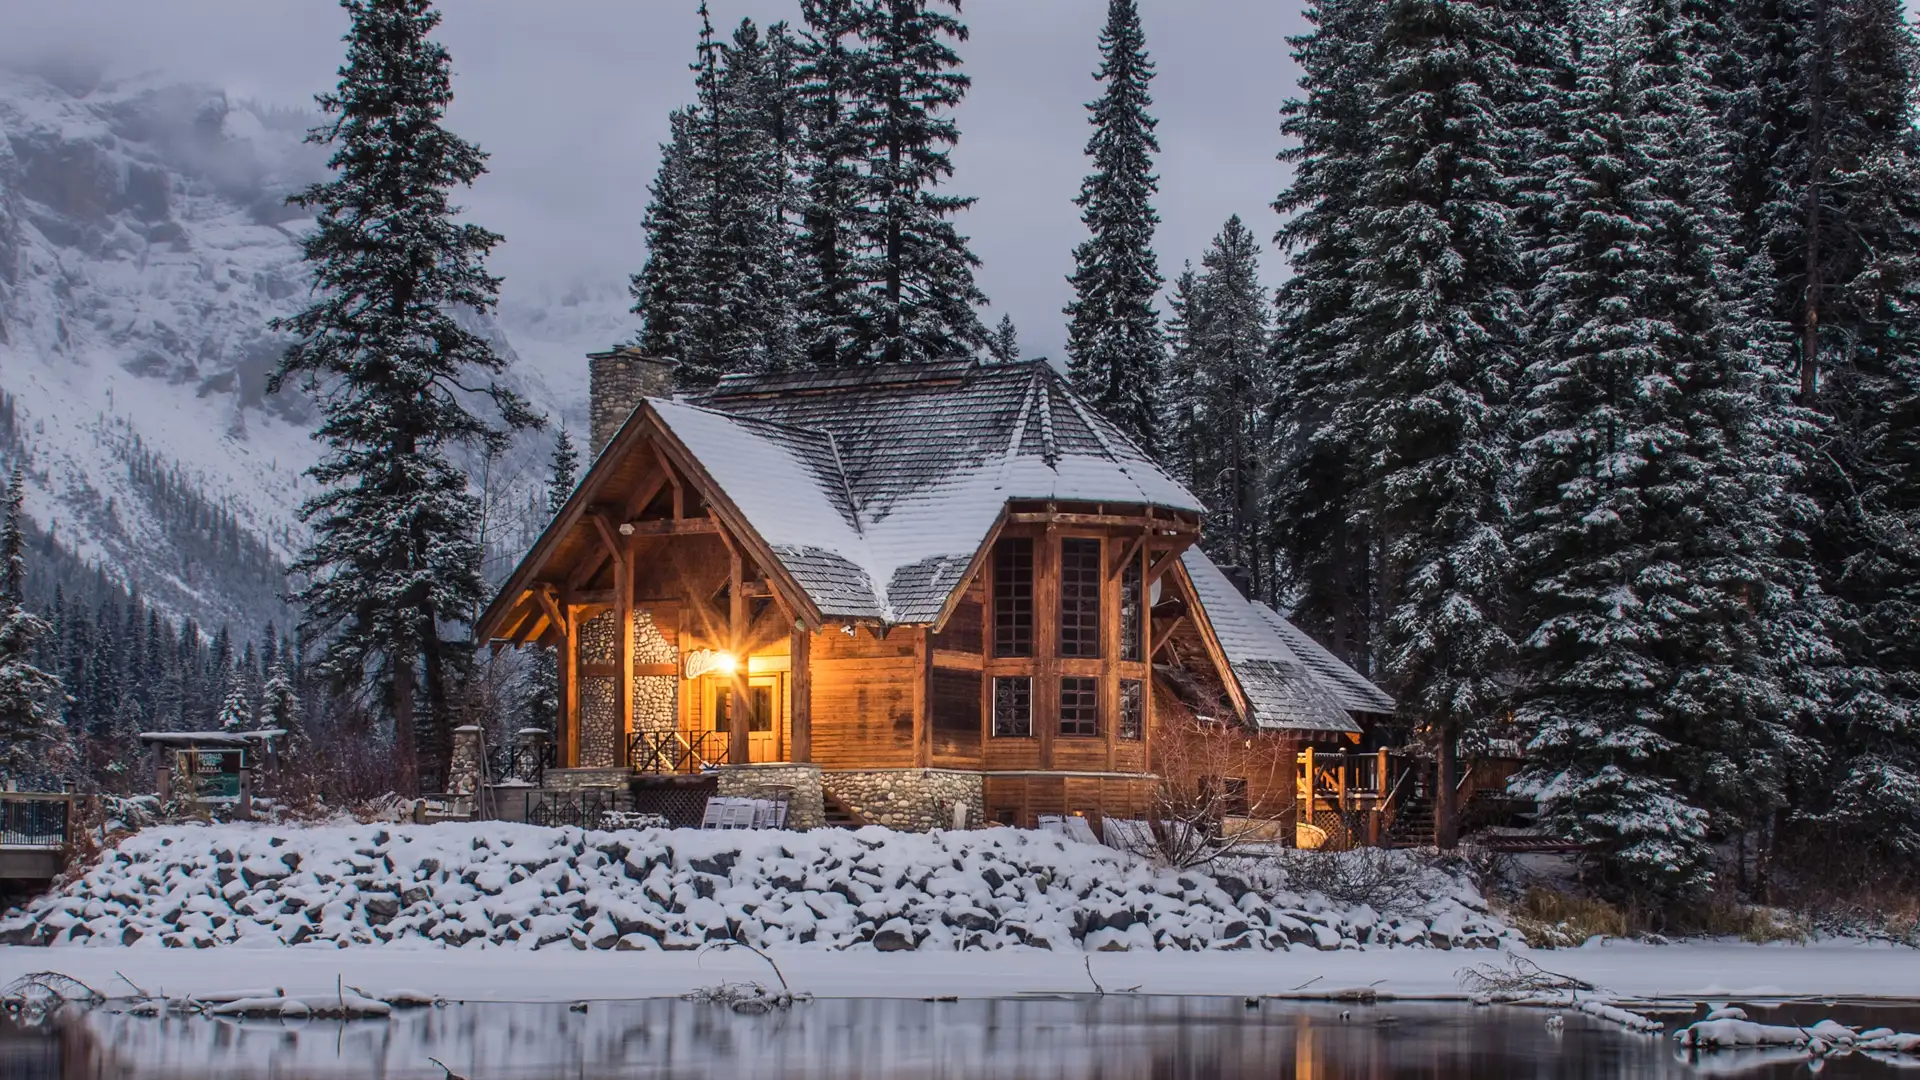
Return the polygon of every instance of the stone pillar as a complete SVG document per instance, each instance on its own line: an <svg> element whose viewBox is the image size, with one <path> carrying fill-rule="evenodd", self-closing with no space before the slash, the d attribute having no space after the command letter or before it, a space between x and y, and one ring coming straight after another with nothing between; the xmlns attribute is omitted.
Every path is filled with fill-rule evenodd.
<svg viewBox="0 0 1920 1080"><path fill-rule="evenodd" d="M447 784L447 795L468 796L477 794L483 781L485 767L481 752L482 729L474 724L454 728L451 761Z"/></svg>
<svg viewBox="0 0 1920 1080"><path fill-rule="evenodd" d="M644 398L670 398L673 393L673 375L676 365L670 360L648 356L631 347L621 347L606 352L589 354L590 376L590 424L589 461L598 457Z"/></svg>
<svg viewBox="0 0 1920 1080"><path fill-rule="evenodd" d="M538 728L524 728L517 732L518 752L514 760L514 774L506 779L518 781L530 785L536 785L540 782L541 766L549 736L545 730Z"/></svg>
<svg viewBox="0 0 1920 1080"><path fill-rule="evenodd" d="M171 800L171 768L172 752L166 745L157 743L154 745L155 791L158 801L163 805Z"/></svg>

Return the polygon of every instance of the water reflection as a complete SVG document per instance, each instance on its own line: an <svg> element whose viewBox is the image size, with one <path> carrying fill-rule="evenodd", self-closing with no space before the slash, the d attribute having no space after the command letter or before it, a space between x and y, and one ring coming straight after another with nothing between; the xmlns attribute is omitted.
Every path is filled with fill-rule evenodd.
<svg viewBox="0 0 1920 1080"><path fill-rule="evenodd" d="M1109 997L932 1003L880 1000L821 1000L773 1015L739 1015L718 1006L667 1000L597 1003L581 1013L562 1005L463 1005L403 1014L387 1022L236 1022L200 1017L144 1018L100 1010L69 1014L45 1029L0 1028L0 1080L172 1080L176 1078L440 1078L434 1057L474 1080L744 1077L771 1080L1020 1080L1231 1080L1290 1077L1306 1080L1433 1080L1512 1077L1565 1080L1736 1075L1762 1080L1809 1075L1799 1055L1716 1056L1697 1065L1680 1059L1668 1037L1632 1035L1576 1014L1556 1031L1539 1011L1398 1003L1351 1007L1268 1003L1250 1010L1238 999ZM1822 1078L1892 1076L1886 1065L1856 1058L1829 1062Z"/></svg>

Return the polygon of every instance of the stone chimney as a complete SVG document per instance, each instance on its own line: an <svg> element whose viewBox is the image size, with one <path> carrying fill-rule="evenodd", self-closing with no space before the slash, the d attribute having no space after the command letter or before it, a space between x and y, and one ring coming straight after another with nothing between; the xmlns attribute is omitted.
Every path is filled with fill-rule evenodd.
<svg viewBox="0 0 1920 1080"><path fill-rule="evenodd" d="M605 352L589 354L590 374L590 433L589 460L597 458L644 398L669 398L673 395L675 362L650 356L630 347L621 347Z"/></svg>

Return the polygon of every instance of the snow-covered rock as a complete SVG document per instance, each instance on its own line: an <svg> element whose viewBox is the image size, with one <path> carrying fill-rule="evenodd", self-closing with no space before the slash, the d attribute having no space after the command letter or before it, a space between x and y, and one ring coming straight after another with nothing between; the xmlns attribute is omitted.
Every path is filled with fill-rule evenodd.
<svg viewBox="0 0 1920 1080"><path fill-rule="evenodd" d="M710 942L737 941L759 947L943 951L1024 948L1056 950L1439 948L1492 947L1512 938L1470 888L1445 875L1423 874L1414 901L1391 916L1194 871L1168 871L1131 855L1038 832L1007 829L918 834L871 828L806 832L592 831L486 823L421 826L168 826L130 836L89 872L0 923L0 940L13 944L160 947L351 945L409 941L447 947L648 951L696 949Z"/></svg>

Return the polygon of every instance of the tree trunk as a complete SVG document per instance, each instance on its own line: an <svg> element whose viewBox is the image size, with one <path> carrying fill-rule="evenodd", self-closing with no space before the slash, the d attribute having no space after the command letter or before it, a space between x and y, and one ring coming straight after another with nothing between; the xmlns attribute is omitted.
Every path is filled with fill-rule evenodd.
<svg viewBox="0 0 1920 1080"><path fill-rule="evenodd" d="M451 752L449 716L450 708L449 675L444 643L440 640L435 619L430 607L423 614L422 656L427 695L427 714L423 721L416 719L416 728L421 738L421 751L417 764L422 784L444 788L450 765Z"/></svg>
<svg viewBox="0 0 1920 1080"><path fill-rule="evenodd" d="M1815 0L1815 61L1809 82L1808 139L1805 221L1806 239L1802 354L1800 378L1800 397L1802 406L1812 407L1818 390L1820 347L1818 328L1822 278L1821 253L1822 204L1821 197L1826 155L1824 123L1825 68L1830 58L1826 0Z"/></svg>
<svg viewBox="0 0 1920 1080"><path fill-rule="evenodd" d="M1437 750L1437 773L1434 806L1434 845L1441 850L1452 850L1457 844L1457 825L1458 809L1456 805L1457 785L1456 775L1458 770L1456 739L1450 731L1442 734Z"/></svg>
<svg viewBox="0 0 1920 1080"><path fill-rule="evenodd" d="M416 798L420 793L414 709L414 673L411 657L395 656L393 660L392 694L394 718L394 754L396 774L395 781L401 795Z"/></svg>

